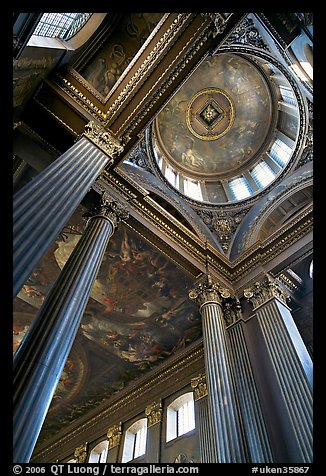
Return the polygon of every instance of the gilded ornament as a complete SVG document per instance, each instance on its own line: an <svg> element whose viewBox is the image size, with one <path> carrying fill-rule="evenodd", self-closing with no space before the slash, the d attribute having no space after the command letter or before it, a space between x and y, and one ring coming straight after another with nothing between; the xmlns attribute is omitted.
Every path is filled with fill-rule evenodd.
<svg viewBox="0 0 326 476"><path fill-rule="evenodd" d="M145 408L145 413L148 419L148 427L150 427L160 422L161 421L162 413L162 404L161 400L157 402L155 401L149 405Z"/></svg>
<svg viewBox="0 0 326 476"><path fill-rule="evenodd" d="M112 165L114 163L113 158L117 157L123 152L124 148L121 144L112 134L105 130L102 126L98 124L91 120L89 123L85 125L84 135L102 150L110 157L109 165Z"/></svg>
<svg viewBox="0 0 326 476"><path fill-rule="evenodd" d="M111 449L119 445L121 440L122 432L122 423L121 420L118 424L114 425L108 429L107 434L108 441L109 443L109 449Z"/></svg>
<svg viewBox="0 0 326 476"><path fill-rule="evenodd" d="M198 376L191 379L191 385L194 392L194 396L196 401L208 395L207 387L206 382L206 376L202 374L199 374Z"/></svg>
<svg viewBox="0 0 326 476"><path fill-rule="evenodd" d="M77 463L85 463L87 458L87 454L88 444L87 441L85 444L80 446L75 449L74 453L74 457Z"/></svg>

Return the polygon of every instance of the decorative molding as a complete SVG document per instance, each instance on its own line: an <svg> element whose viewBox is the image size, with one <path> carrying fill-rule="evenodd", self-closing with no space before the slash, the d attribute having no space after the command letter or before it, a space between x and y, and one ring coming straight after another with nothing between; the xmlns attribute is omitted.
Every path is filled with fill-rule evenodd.
<svg viewBox="0 0 326 476"><path fill-rule="evenodd" d="M308 131L307 131L305 144L299 161L298 162L296 166L296 169L300 167L313 160L313 102L311 102L307 97L308 112L309 116Z"/></svg>
<svg viewBox="0 0 326 476"><path fill-rule="evenodd" d="M252 18L246 17L232 32L225 42L225 45L232 45L234 44L247 45L264 50L270 52L270 50L266 44L263 40Z"/></svg>
<svg viewBox="0 0 326 476"><path fill-rule="evenodd" d="M127 160L133 164L134 164L152 174L155 175L152 167L147 155L146 150L146 144L144 139L143 138L131 152L128 157Z"/></svg>
<svg viewBox="0 0 326 476"><path fill-rule="evenodd" d="M76 461L76 463L85 463L87 458L88 444L88 442L86 442L86 443L76 448L74 452L74 457Z"/></svg>
<svg viewBox="0 0 326 476"><path fill-rule="evenodd" d="M290 296L285 290L281 288L279 283L269 274L267 272L266 276L266 280L261 282L255 282L251 288L244 289L244 296L247 300L253 304L254 310L262 305L267 303L270 299L277 298L285 305Z"/></svg>
<svg viewBox="0 0 326 476"><path fill-rule="evenodd" d="M206 375L204 374L199 374L198 376L191 379L191 386L193 390L194 394L194 398L196 402L197 401L207 396L208 392L206 382Z"/></svg>
<svg viewBox="0 0 326 476"><path fill-rule="evenodd" d="M84 94L75 86L67 79L59 74L54 78L54 80L58 86L76 102L86 111L90 114L95 118L104 121L107 119L107 114L98 107Z"/></svg>
<svg viewBox="0 0 326 476"><path fill-rule="evenodd" d="M160 422L161 422L162 416L162 402L160 399L159 401L155 401L151 404L147 406L146 405L145 411L148 421L148 427L154 426Z"/></svg>
<svg viewBox="0 0 326 476"><path fill-rule="evenodd" d="M166 49L170 47L177 35L191 15L191 13L180 13L160 39L141 65L114 102L107 111L107 116L110 122L123 106L127 99L129 99L132 93L134 95L136 91L144 81L149 72L154 66L158 62L158 58L165 54Z"/></svg>
<svg viewBox="0 0 326 476"><path fill-rule="evenodd" d="M217 211L197 209L193 207L195 211L198 215L209 228L217 237L219 241L224 252L228 251L231 240L241 222L248 211L248 209L235 211L221 209Z"/></svg>
<svg viewBox="0 0 326 476"><path fill-rule="evenodd" d="M210 274L207 274L198 280L195 287L190 291L188 295L191 300L195 300L199 303L200 307L208 303L214 303L221 304L223 299L231 297L231 293L229 289L221 286L218 282L217 279Z"/></svg>
<svg viewBox="0 0 326 476"><path fill-rule="evenodd" d="M112 134L105 130L102 126L98 124L91 120L89 123L85 125L84 135L98 147L107 155L110 157L107 165L111 165L115 162L113 159L120 155L123 152L124 148L121 144Z"/></svg>
<svg viewBox="0 0 326 476"><path fill-rule="evenodd" d="M214 25L214 29L215 29L213 36L214 37L218 35L223 33L225 29L227 21L223 16L221 13L200 13L201 16L210 18ZM231 14L227 15L230 16L230 15Z"/></svg>
<svg viewBox="0 0 326 476"><path fill-rule="evenodd" d="M120 421L119 423L114 425L109 428L107 432L108 444L108 448L111 449L119 445L121 440L122 434L122 422Z"/></svg>

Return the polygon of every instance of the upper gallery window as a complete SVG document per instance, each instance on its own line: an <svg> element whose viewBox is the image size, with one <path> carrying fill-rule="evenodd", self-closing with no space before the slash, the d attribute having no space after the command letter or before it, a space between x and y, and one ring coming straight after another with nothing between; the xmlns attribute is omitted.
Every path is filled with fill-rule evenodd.
<svg viewBox="0 0 326 476"><path fill-rule="evenodd" d="M90 454L89 461L89 463L102 463L106 462L107 458L108 448L108 440L106 440L101 442L93 448Z"/></svg>
<svg viewBox="0 0 326 476"><path fill-rule="evenodd" d="M147 426L147 417L139 420L129 427L127 431L126 430L122 459L122 463L128 462L145 454L146 450Z"/></svg>
<svg viewBox="0 0 326 476"><path fill-rule="evenodd" d="M193 392L189 392L181 396L176 399L168 406L167 411L167 429L166 440L167 442L192 430L195 428L195 420L194 407Z"/></svg>

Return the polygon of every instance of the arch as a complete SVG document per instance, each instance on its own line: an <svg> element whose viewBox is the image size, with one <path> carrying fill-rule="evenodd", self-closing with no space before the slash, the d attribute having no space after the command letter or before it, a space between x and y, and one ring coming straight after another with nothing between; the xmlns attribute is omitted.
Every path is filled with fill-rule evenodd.
<svg viewBox="0 0 326 476"><path fill-rule="evenodd" d="M105 463L107 459L108 447L108 440L105 440L99 443L91 450L88 463Z"/></svg>
<svg viewBox="0 0 326 476"><path fill-rule="evenodd" d="M291 175L287 177L265 196L262 197L252 208L246 216L237 230L232 242L230 254L230 259L234 259L239 256L257 240L263 225L271 214L275 210L286 200L298 192L304 189L308 190L312 185L313 181L313 167L311 162L309 162L298 169ZM280 222L278 227L282 225Z"/></svg>

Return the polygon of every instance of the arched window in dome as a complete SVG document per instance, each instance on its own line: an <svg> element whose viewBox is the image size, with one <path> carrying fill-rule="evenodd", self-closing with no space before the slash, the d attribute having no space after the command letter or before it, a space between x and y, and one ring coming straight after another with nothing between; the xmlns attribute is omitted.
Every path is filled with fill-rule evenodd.
<svg viewBox="0 0 326 476"><path fill-rule="evenodd" d="M44 13L36 27L33 33L34 35L39 36L57 38L67 40L74 36L85 24L91 17L92 13Z"/></svg>
<svg viewBox="0 0 326 476"><path fill-rule="evenodd" d="M292 149L279 138L277 138L273 144L269 152L269 155L282 167L286 165L289 160L290 157L292 152Z"/></svg>
<svg viewBox="0 0 326 476"><path fill-rule="evenodd" d="M239 177L235 179L234 179L229 182L229 186L233 195L236 200L240 200L249 197L252 193L252 191L247 181L244 177Z"/></svg>
<svg viewBox="0 0 326 476"><path fill-rule="evenodd" d="M265 161L263 161L259 163L252 169L251 174L254 179L261 188L265 187L271 183L275 176L275 174Z"/></svg>

